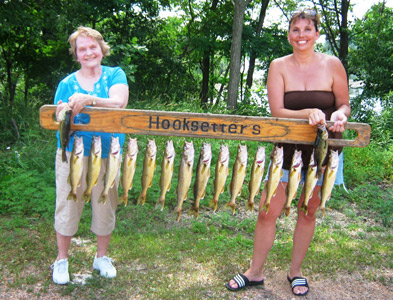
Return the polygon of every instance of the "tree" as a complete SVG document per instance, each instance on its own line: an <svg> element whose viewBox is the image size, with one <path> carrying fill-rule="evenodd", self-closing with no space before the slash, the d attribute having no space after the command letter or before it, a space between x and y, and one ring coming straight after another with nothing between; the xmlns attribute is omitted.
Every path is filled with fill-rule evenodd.
<svg viewBox="0 0 393 300"><path fill-rule="evenodd" d="M380 101L382 107L385 109L393 107L393 95L392 97L393 77L390 75L393 74L393 43L392 39L393 33L393 9L385 6L385 2L372 6L362 19L356 20L353 30L352 41L353 46L350 48L349 57L349 62L350 72L355 75L357 79L363 83L363 92L352 104L355 114L359 120L366 121L371 112L370 108L374 106L377 101Z"/></svg>
<svg viewBox="0 0 393 300"><path fill-rule="evenodd" d="M234 0L234 14L232 32L231 54L230 65L230 72L228 90L228 96L227 105L228 109L232 110L236 109L237 105L238 89L239 88L240 74L241 51L244 14L245 10L250 1L251 0Z"/></svg>

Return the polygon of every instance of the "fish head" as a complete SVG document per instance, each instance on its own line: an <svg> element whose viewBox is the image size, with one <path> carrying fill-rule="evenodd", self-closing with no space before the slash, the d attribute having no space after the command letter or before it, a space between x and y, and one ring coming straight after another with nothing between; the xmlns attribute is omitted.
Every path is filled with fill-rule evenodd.
<svg viewBox="0 0 393 300"><path fill-rule="evenodd" d="M303 163L302 162L302 151L295 150L292 158L292 167L296 168L301 167L302 167Z"/></svg>
<svg viewBox="0 0 393 300"><path fill-rule="evenodd" d="M248 154L247 151L247 145L243 145L239 144L238 148L238 152L237 157L242 165L245 166L247 163Z"/></svg>
<svg viewBox="0 0 393 300"><path fill-rule="evenodd" d="M218 159L221 164L225 164L228 165L229 163L229 157L230 157L229 153L229 149L228 145L221 145L219 154L219 158Z"/></svg>
<svg viewBox="0 0 393 300"><path fill-rule="evenodd" d="M151 158L155 158L157 151L157 149L156 144L154 139L152 140L149 139L146 146L146 156L150 157Z"/></svg>
<svg viewBox="0 0 393 300"><path fill-rule="evenodd" d="M192 140L191 142L189 142L185 141L183 149L183 156L185 161L189 164L193 161L194 157L194 148Z"/></svg>
<svg viewBox="0 0 393 300"><path fill-rule="evenodd" d="M331 150L329 155L329 159L328 164L329 164L331 169L333 169L338 168L339 164L339 158L338 149L337 151Z"/></svg>
<svg viewBox="0 0 393 300"><path fill-rule="evenodd" d="M260 146L259 145L255 156L255 160L257 164L262 164L265 160L265 147Z"/></svg>
<svg viewBox="0 0 393 300"><path fill-rule="evenodd" d="M83 137L81 137L75 136L74 141L74 145L73 152L77 155L83 155L84 150Z"/></svg>
<svg viewBox="0 0 393 300"><path fill-rule="evenodd" d="M272 160L274 164L278 165L282 163L283 161L283 156L284 152L283 147L281 147L275 146L273 152L273 160Z"/></svg>
<svg viewBox="0 0 393 300"><path fill-rule="evenodd" d="M99 156L101 153L102 149L101 136L93 136L92 147L93 152L95 156Z"/></svg>
<svg viewBox="0 0 393 300"><path fill-rule="evenodd" d="M129 157L134 157L136 156L138 152L138 148L137 139L135 138L129 138L128 144L127 147L127 153Z"/></svg>
<svg viewBox="0 0 393 300"><path fill-rule="evenodd" d="M116 155L120 155L120 151L121 149L119 141L119 137L116 137L112 136L111 139L110 150L110 154L116 156Z"/></svg>
<svg viewBox="0 0 393 300"><path fill-rule="evenodd" d="M166 143L165 151L164 155L167 159L171 159L174 158L175 154L175 150L174 148L173 141L171 140L167 140Z"/></svg>
<svg viewBox="0 0 393 300"><path fill-rule="evenodd" d="M315 160L314 157L315 150L313 150L311 154L309 165L311 167L316 167L317 165Z"/></svg>
<svg viewBox="0 0 393 300"><path fill-rule="evenodd" d="M211 145L212 144L203 142L201 152L201 158L203 163L208 163L210 162L212 157Z"/></svg>

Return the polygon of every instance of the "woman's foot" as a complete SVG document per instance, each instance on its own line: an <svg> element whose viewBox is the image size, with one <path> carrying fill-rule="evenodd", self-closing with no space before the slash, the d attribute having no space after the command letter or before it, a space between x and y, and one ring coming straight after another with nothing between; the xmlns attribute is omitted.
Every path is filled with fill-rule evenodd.
<svg viewBox="0 0 393 300"><path fill-rule="evenodd" d="M304 296L308 293L309 289L307 279L301 276L296 276L290 277L290 275L287 275L287 278L290 284L291 284L291 288L294 295L299 296Z"/></svg>
<svg viewBox="0 0 393 300"><path fill-rule="evenodd" d="M226 282L226 287L230 290L235 291L243 288L247 286L250 286L263 285L263 276L252 274L248 271L247 271L243 274L238 274L227 283ZM243 281L248 283L245 283L243 286ZM246 280L244 278L245 276ZM239 278L238 279L238 280L235 279Z"/></svg>

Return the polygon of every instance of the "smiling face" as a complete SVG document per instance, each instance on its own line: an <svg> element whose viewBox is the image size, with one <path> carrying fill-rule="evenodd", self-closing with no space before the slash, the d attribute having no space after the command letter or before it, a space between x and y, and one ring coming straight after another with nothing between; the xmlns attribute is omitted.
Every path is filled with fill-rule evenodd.
<svg viewBox="0 0 393 300"><path fill-rule="evenodd" d="M103 56L102 50L98 42L95 38L87 36L79 36L76 40L76 59L80 64L82 68L90 68L100 66Z"/></svg>
<svg viewBox="0 0 393 300"><path fill-rule="evenodd" d="M305 50L312 47L313 49L315 42L319 36L319 30L317 32L314 24L312 20L308 19L299 19L291 23L288 35L288 40L294 49Z"/></svg>

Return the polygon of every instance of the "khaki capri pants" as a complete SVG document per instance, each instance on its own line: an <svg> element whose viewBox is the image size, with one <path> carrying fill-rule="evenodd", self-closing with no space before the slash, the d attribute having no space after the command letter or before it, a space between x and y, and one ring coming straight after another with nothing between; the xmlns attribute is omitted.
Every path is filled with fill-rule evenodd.
<svg viewBox="0 0 393 300"><path fill-rule="evenodd" d="M78 201L76 203L72 198L67 199L72 187L68 184L69 169L70 171L69 163L62 162L61 150L59 147L56 154L56 165L55 169L56 177L56 199L55 222L54 228L56 232L64 236L71 236L75 235L78 229L78 225L86 202L82 200L82 197L87 185L86 182L86 176L88 168L88 156L84 156L84 164L81 184L77 191L77 197ZM115 184L109 191L108 199L106 203L98 203L99 198L104 188L104 178L106 170L106 163L107 159L102 159L101 169L98 178L97 185L93 187L90 201L92 209L92 216L91 231L97 235L104 236L111 234L115 226L115 214L118 203L118 189L120 174L120 168L116 177ZM70 162L71 152L66 151L68 162Z"/></svg>

